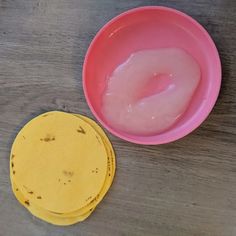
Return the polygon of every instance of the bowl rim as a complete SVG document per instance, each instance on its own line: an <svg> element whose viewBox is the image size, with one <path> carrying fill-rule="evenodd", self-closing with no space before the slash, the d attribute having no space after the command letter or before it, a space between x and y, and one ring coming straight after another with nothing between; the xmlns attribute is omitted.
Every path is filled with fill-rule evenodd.
<svg viewBox="0 0 236 236"><path fill-rule="evenodd" d="M175 141L184 137L192 132L202 124L207 118L211 112L218 98L221 86L222 75L222 71L220 58L219 53L215 44L209 33L207 31L201 24L190 16L183 12L170 7L160 6L141 6L126 11L116 16L107 22L96 34L90 44L87 50L84 61L83 65L82 78L83 89L86 101L91 111L100 124L112 134L121 139L129 142L137 144L152 145L156 145L168 143ZM216 62L215 68L217 77L216 79L216 83L209 99L205 107L198 116L198 118L188 126L183 128L181 131L174 134L171 134L167 137L157 140L156 141L154 137L159 135L145 136L154 138L150 140L144 138L144 136L135 135L139 139L123 135L108 125L102 120L93 107L91 102L87 91L86 78L86 67L88 63L89 57L97 40L100 36L108 27L121 18L127 15L141 11L146 10L167 11L171 13L179 15L185 18L189 21L203 33L206 39L213 49L215 53Z"/></svg>

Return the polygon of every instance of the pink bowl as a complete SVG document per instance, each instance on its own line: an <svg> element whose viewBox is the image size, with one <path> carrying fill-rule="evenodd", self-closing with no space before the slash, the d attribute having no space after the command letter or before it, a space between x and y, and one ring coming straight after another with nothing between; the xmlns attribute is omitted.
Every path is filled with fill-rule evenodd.
<svg viewBox="0 0 236 236"><path fill-rule="evenodd" d="M217 99L219 93L221 82L221 68L220 59L217 50L213 41L205 29L197 22L189 16L181 12L171 8L150 6L148 7L142 7L130 10L114 18L103 27L97 34L93 40L87 52L83 68L83 84L85 96L89 106L95 116L102 125L113 134L125 140L135 143L153 145L167 143L181 138L193 131L204 121L211 111ZM119 131L115 127L111 127L105 120L101 112L102 95L106 85L107 76L111 74L116 67L126 60L131 53L145 49L161 48L163 47L178 47L184 49L196 59L201 69L201 81L187 110L179 121L168 130L160 134L149 136L138 136Z"/></svg>

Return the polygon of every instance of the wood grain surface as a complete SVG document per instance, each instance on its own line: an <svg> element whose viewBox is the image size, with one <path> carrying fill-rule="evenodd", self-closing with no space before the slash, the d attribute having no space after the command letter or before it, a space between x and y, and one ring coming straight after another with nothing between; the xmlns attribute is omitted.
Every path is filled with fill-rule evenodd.
<svg viewBox="0 0 236 236"><path fill-rule="evenodd" d="M236 77L236 2L232 0L182 0L178 1L110 0L0 0L0 162L0 236L72 236L89 235L114 236L118 235L196 236L236 236L236 231ZM200 22L208 31L216 43L221 57L223 70L223 82L220 95L214 110L205 122L193 133L174 143L158 146L144 146L132 144L121 140L109 134L117 154L117 171L114 183L108 194L91 217L82 223L67 227L56 227L35 218L17 202L12 193L9 178L9 152L13 139L23 124L36 115L49 110L60 110L84 114L93 117L85 101L82 89L81 80L82 63L89 44L96 33L109 19L126 10L143 5L162 5L174 7L185 12Z"/></svg>

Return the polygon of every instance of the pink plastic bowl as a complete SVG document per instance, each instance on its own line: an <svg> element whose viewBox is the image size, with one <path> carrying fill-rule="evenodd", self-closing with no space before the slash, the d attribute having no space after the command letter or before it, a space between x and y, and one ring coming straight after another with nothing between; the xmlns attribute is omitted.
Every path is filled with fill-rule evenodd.
<svg viewBox="0 0 236 236"><path fill-rule="evenodd" d="M93 40L86 54L83 70L83 85L86 99L90 108L95 116L102 125L113 134L125 140L135 143L153 145L167 143L181 138L193 131L204 121L211 111L217 99L219 93L221 82L221 68L220 59L217 50L213 41L204 28L197 22L187 15L174 9L163 7L148 6L150 7L142 7L130 10L114 18L103 27L97 34ZM201 82L187 110L179 121L168 130L160 134L149 136L137 136L117 130L106 122L101 112L102 100L102 95L106 84L107 76L111 74L115 68L127 59L131 53L145 49L161 48L164 47L177 47L182 48L192 55L196 59L200 66L201 70Z"/></svg>

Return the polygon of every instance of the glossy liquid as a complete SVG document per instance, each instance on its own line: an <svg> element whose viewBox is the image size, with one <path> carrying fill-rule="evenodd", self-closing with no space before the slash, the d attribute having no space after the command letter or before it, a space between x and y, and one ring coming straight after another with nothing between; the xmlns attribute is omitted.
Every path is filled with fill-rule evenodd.
<svg viewBox="0 0 236 236"><path fill-rule="evenodd" d="M116 68L108 80L107 86L103 96L103 102L102 111L105 118L112 127L131 134L140 135L153 135L164 131L171 127L182 115L188 106L200 80L200 68L194 58L181 49L175 48L165 48L153 50L145 50L134 53L122 64Z"/></svg>

